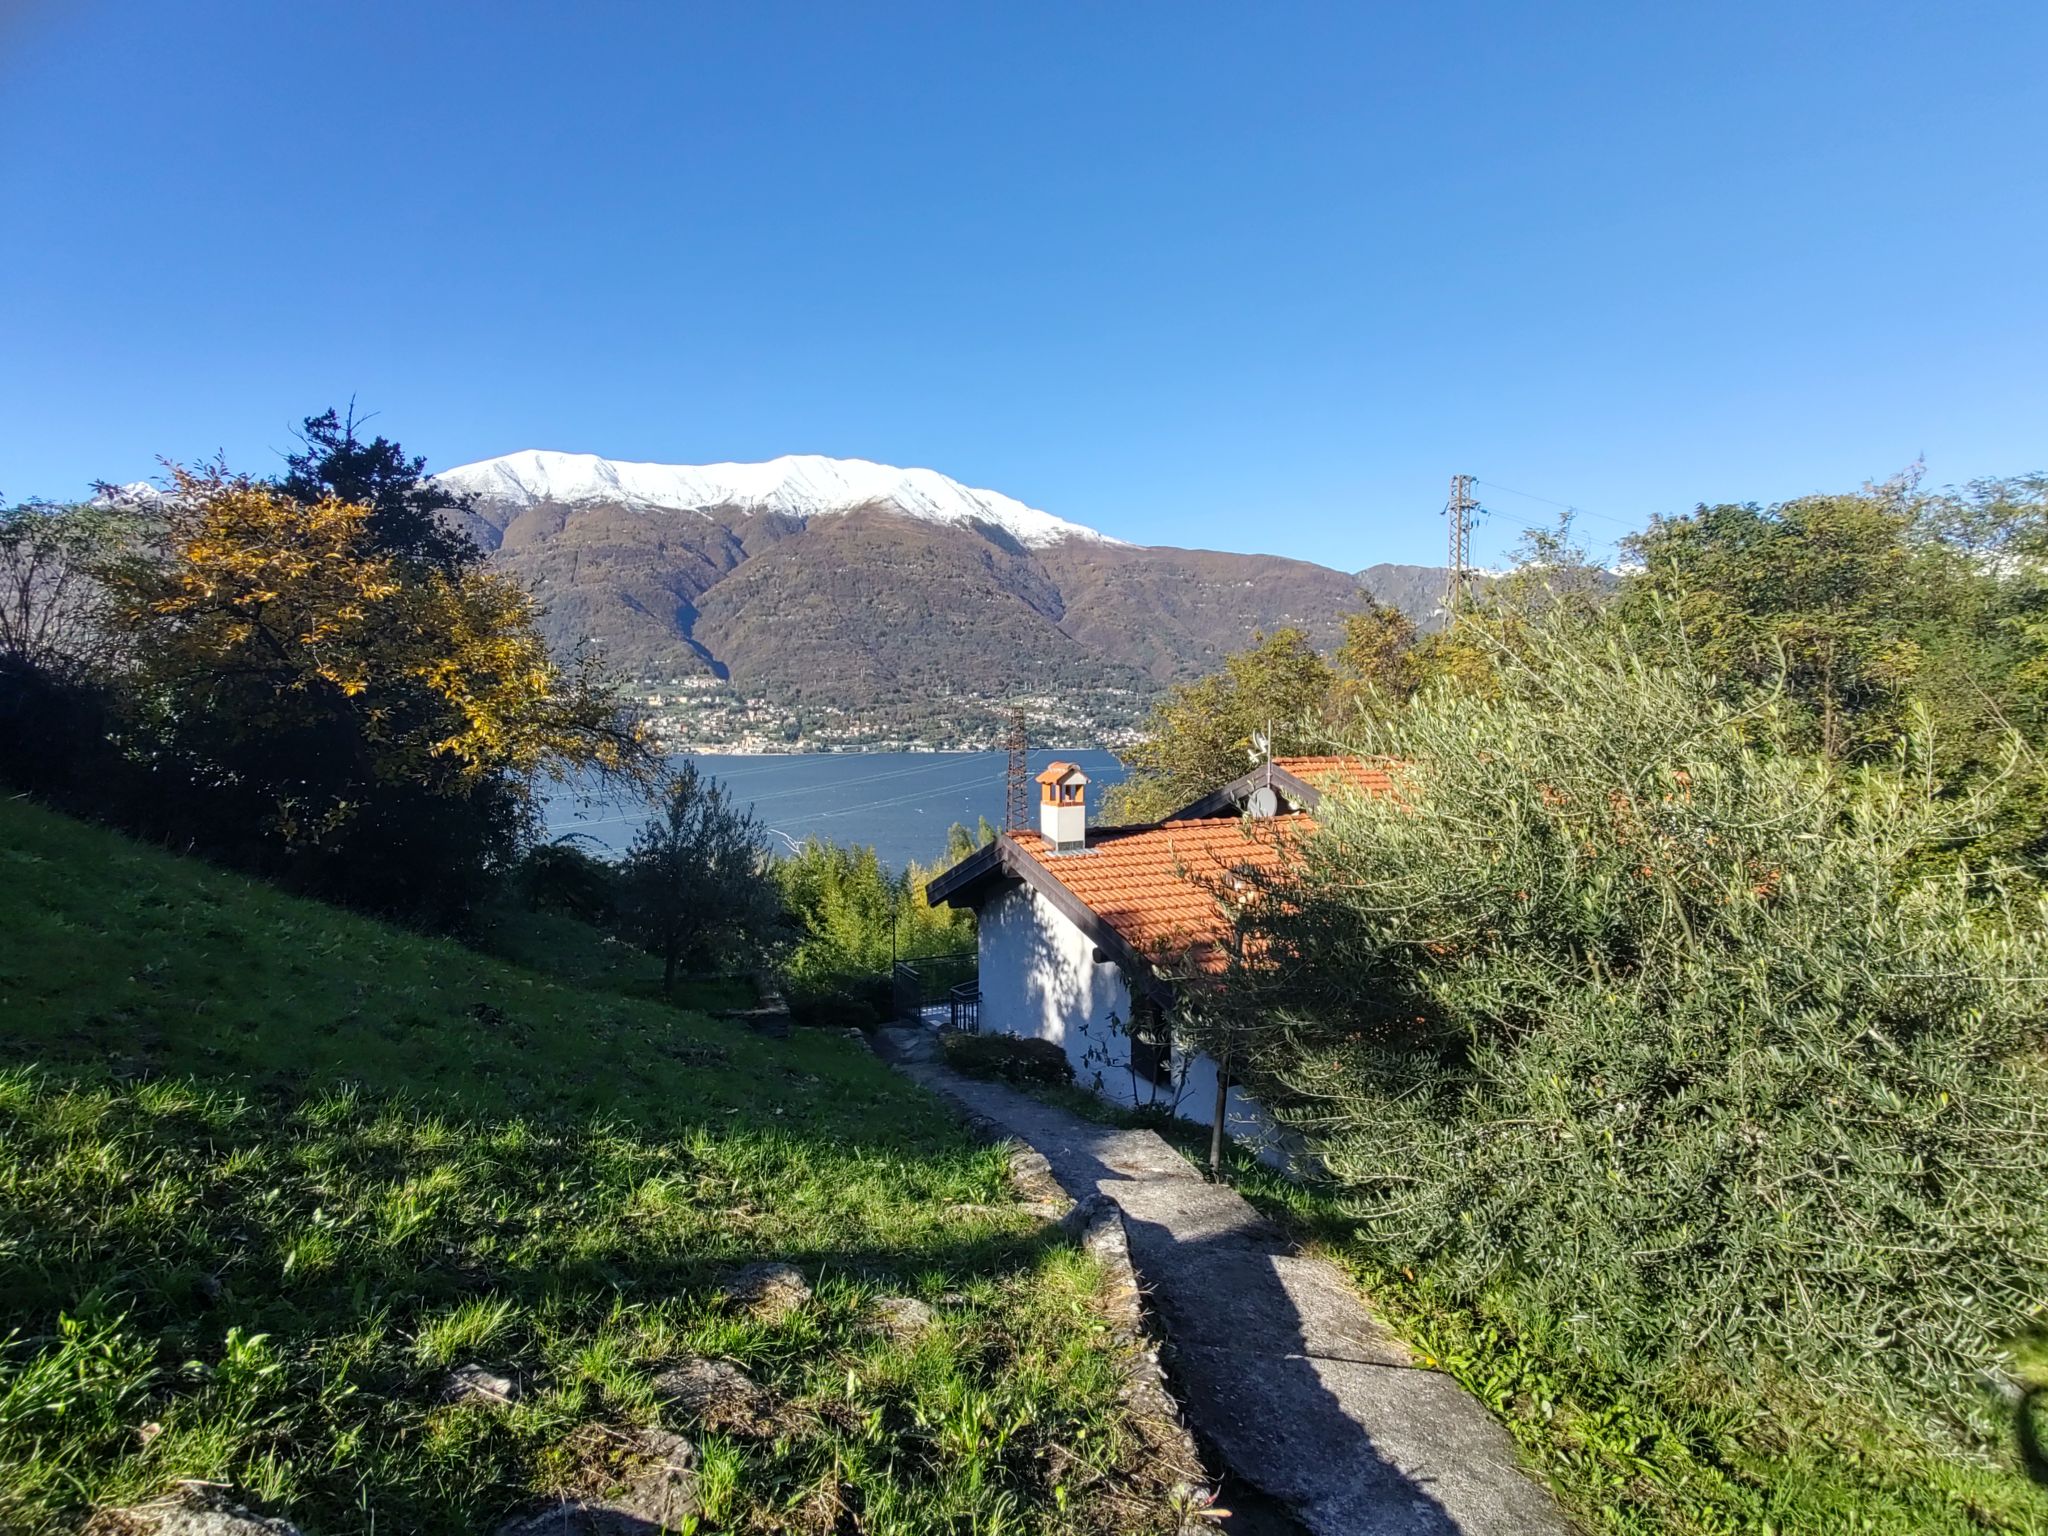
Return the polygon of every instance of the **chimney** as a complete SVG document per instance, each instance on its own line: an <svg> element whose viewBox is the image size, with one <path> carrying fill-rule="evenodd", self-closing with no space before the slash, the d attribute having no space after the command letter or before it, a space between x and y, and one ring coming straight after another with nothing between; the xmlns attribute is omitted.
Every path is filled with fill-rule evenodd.
<svg viewBox="0 0 2048 1536"><path fill-rule="evenodd" d="M1077 765L1056 760L1037 776L1041 796L1040 829L1042 835L1058 853L1078 852L1086 849L1086 816L1085 793L1087 778Z"/></svg>

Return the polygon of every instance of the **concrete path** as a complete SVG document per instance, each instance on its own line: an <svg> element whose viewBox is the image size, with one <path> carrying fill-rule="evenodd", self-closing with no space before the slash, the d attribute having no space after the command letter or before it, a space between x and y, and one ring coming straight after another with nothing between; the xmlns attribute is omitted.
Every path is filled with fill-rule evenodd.
<svg viewBox="0 0 2048 1536"><path fill-rule="evenodd" d="M940 1065L932 1032L909 1025L880 1031L881 1050L900 1070L1041 1152L1069 1196L1107 1195L1124 1211L1132 1257L1167 1343L1168 1372L1195 1434L1241 1483L1274 1500L1314 1536L1560 1536L1573 1530L1548 1493L1518 1468L1514 1444L1505 1430L1448 1376L1416 1366L1406 1346L1368 1313L1354 1289L1331 1264L1298 1256L1282 1234L1230 1189L1209 1183L1156 1133L1102 1126L997 1084L964 1078Z"/></svg>

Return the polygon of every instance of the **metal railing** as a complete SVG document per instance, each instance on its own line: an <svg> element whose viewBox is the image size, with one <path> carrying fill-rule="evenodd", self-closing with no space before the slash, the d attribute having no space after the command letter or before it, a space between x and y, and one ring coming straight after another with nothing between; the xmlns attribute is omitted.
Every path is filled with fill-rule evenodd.
<svg viewBox="0 0 2048 1536"><path fill-rule="evenodd" d="M964 988L974 989L973 997L978 1002L978 953L971 951L923 957L897 962L892 971L892 992L896 1016L900 1018L932 1020L952 1017L955 993Z"/></svg>
<svg viewBox="0 0 2048 1536"><path fill-rule="evenodd" d="M892 970L892 986L895 1017L900 1020L916 1019L920 1016L922 1004L922 980L915 968L906 962L898 962Z"/></svg>
<svg viewBox="0 0 2048 1536"><path fill-rule="evenodd" d="M949 1028L954 1031L979 1032L980 987L977 980L953 986L949 993L950 1015Z"/></svg>

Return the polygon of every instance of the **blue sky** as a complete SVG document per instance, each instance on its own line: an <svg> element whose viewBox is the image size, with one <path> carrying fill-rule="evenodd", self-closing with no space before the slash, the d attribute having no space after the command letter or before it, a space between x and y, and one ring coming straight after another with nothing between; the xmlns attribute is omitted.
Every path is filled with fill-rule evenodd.
<svg viewBox="0 0 2048 1536"><path fill-rule="evenodd" d="M310 4L0 0L0 495L61 497L152 471L156 454L270 469L294 419L352 394L438 467L532 446L683 463L811 451L930 466L1130 539L1287 553L1342 566L1440 557L1449 473L1482 477L1484 559L1552 511L1501 486L1584 507L1592 539L1700 500L1770 499L1882 477L1923 455L1935 482L2048 467L2048 132L2038 66L2048 54L2048 5L1060 5Z"/></svg>

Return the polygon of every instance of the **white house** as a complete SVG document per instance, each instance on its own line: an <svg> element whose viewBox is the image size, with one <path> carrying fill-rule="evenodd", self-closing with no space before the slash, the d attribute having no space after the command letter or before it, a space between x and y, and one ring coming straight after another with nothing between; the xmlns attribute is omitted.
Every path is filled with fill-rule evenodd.
<svg viewBox="0 0 2048 1536"><path fill-rule="evenodd" d="M1273 868L1285 843L1314 825L1311 814L1326 788L1384 794L1390 787L1385 770L1351 758L1276 759L1155 824L1115 827L1089 826L1086 777L1076 765L1056 761L1038 776L1040 829L1008 832L932 881L927 900L975 910L979 929L980 1028L1055 1042L1064 1047L1079 1082L1122 1104L1157 1104L1198 1123L1211 1124L1217 1109L1217 1064L1172 1040L1170 1020L1177 997L1224 970L1230 929L1218 897L1246 872ZM1271 1130L1257 1104L1233 1086L1224 1098L1225 1127L1235 1136L1258 1140Z"/></svg>

